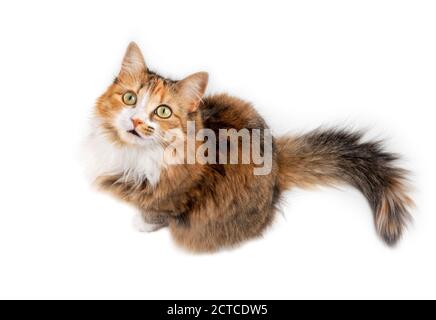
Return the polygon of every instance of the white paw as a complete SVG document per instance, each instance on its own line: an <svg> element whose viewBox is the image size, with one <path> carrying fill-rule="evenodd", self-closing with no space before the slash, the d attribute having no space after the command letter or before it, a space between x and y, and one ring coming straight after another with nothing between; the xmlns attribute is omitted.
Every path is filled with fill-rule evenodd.
<svg viewBox="0 0 436 320"><path fill-rule="evenodd" d="M150 224L146 222L145 221L141 214L137 213L133 218L133 226L137 231L142 232L152 232L157 230L161 228L162 226L159 224Z"/></svg>

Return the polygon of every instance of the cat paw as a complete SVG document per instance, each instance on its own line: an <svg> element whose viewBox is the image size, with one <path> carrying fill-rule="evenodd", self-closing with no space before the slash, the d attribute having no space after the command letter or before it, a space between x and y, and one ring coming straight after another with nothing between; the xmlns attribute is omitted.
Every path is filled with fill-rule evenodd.
<svg viewBox="0 0 436 320"><path fill-rule="evenodd" d="M133 219L133 224L132 222L134 229L135 229L140 232L153 232L158 230L162 228L164 226L160 224L153 224L147 223L144 219L141 214L136 214Z"/></svg>

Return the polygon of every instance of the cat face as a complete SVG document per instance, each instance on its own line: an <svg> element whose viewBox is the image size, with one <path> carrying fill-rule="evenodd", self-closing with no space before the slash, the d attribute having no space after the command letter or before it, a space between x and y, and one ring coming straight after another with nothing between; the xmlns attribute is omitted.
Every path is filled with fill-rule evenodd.
<svg viewBox="0 0 436 320"><path fill-rule="evenodd" d="M207 85L208 77L207 73L203 72L193 74L182 80L178 81L169 80L149 71L146 66L143 56L139 48L135 43L131 43L127 49L122 64L121 70L114 82L98 100L96 107L96 114L100 126L113 142L124 145L144 147L148 145L164 144L166 135L170 131L176 129L186 133L186 122L197 110Z"/></svg>

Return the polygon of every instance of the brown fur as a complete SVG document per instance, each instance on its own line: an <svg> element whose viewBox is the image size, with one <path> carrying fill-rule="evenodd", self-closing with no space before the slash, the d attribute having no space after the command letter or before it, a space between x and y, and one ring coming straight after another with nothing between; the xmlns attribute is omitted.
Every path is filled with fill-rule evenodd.
<svg viewBox="0 0 436 320"><path fill-rule="evenodd" d="M353 185L363 193L372 207L376 229L381 238L389 245L394 245L401 236L407 222L411 219L408 208L413 206L413 202L407 194L407 172L395 166L396 156L384 151L380 142L361 142L362 134L357 132L348 132L341 130L317 130L299 137L280 137L277 142L278 154L278 161L280 169L279 183L280 189L286 189L295 186L304 188L322 184L327 185L346 183Z"/></svg>
<svg viewBox="0 0 436 320"><path fill-rule="evenodd" d="M158 185L154 189L146 184L139 186L117 181L120 177L101 177L98 182L100 186L111 192L119 198L133 204L145 212L148 221L162 221L162 217L152 217L153 213L166 213L166 221L176 242L184 247L194 251L214 251L220 248L236 245L247 239L260 236L265 228L271 223L275 212L275 198L277 167L275 166L272 173L266 176L253 176L253 164L221 165L203 165L196 164L169 166L162 174ZM265 124L250 105L238 99L225 95L204 98L201 108L205 127L217 130L224 127L235 128L247 128L251 122L251 128L264 128ZM235 116L236 109L239 116ZM211 110L214 114L210 115Z"/></svg>
<svg viewBox="0 0 436 320"><path fill-rule="evenodd" d="M120 176L100 176L97 181L99 186L140 209L147 221L169 226L169 230L177 243L183 247L196 252L212 251L237 245L244 241L261 235L273 220L280 195L284 190L294 187L307 187L318 184L350 183L360 189L367 197L374 209L377 230L387 243L393 243L398 239L408 217L407 207L411 202L406 193L403 171L392 166L393 157L382 152L376 144L361 144L358 137L337 132L317 132L301 137L283 137L273 144L273 166L270 175L253 176L254 164L192 164L172 165L163 170L158 184L154 187L145 182L140 185L119 180ZM132 70L132 64L138 63L130 59L132 52L137 58L142 56L136 45L132 44L128 50L119 76L97 102L96 113L109 137L115 143L123 143L110 121L124 106L120 95L127 90L137 92L148 89L155 105L164 103L170 106L175 114L169 119L156 119L164 130L179 127L186 133L186 120L195 120L197 129L208 128L216 132L220 129L267 129L267 125L249 103L224 94L205 97L191 97L180 93L199 79L188 78L181 81L168 80L148 70L144 65ZM195 89L203 95L205 86ZM140 129L151 134L146 127Z"/></svg>

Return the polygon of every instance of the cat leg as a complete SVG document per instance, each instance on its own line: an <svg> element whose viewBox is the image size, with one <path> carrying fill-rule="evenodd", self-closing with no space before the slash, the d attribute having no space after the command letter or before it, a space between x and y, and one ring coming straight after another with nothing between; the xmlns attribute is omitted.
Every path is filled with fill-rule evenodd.
<svg viewBox="0 0 436 320"><path fill-rule="evenodd" d="M165 219L153 219L141 212L138 212L133 218L133 226L137 231L142 232L153 232L165 227L169 225L168 224Z"/></svg>

